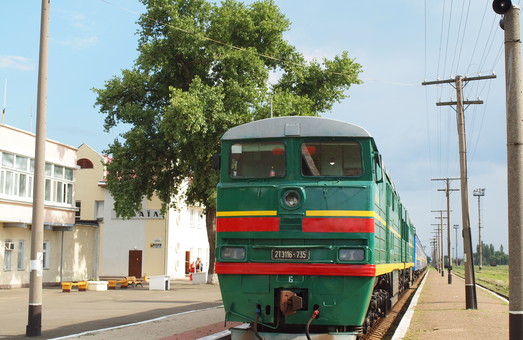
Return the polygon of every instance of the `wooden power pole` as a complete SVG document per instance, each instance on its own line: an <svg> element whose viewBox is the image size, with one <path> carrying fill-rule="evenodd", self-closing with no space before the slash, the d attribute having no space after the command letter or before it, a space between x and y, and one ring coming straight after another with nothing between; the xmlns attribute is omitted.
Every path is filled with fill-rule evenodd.
<svg viewBox="0 0 523 340"><path fill-rule="evenodd" d="M431 181L445 181L446 185L446 189L438 189L438 191L446 191L447 220L447 245L448 267L448 284L452 283L452 255L451 234L451 229L450 224L451 226L450 215L450 193L453 191L459 191L459 189L450 189L450 182L453 180L459 180L459 178L436 178Z"/></svg>
<svg viewBox="0 0 523 340"><path fill-rule="evenodd" d="M439 223L438 224L434 224L432 225L438 226L438 238L440 246L439 245L440 252L439 257L440 255L439 261L440 259L441 267L440 265L441 276L444 276L444 271L445 267L444 258L443 227L443 220L448 218L443 216L443 212L446 212L443 210L434 210L430 212L436 212L440 214L440 216L434 218L439 219Z"/></svg>
<svg viewBox="0 0 523 340"><path fill-rule="evenodd" d="M438 106L456 106L458 138L459 143L460 165L461 198L462 214L462 221L464 244L464 251L466 303L466 309L477 309L477 302L475 278L474 273L469 211L468 196L468 186L467 169L466 146L465 123L464 111L465 109L464 105L481 104L484 102L480 100L471 101L463 99L463 87L470 81L472 81L497 78L493 75L470 77L464 77L459 75L452 79L423 82L422 85L449 84L454 85L456 92L456 101L444 102L439 102L435 104Z"/></svg>

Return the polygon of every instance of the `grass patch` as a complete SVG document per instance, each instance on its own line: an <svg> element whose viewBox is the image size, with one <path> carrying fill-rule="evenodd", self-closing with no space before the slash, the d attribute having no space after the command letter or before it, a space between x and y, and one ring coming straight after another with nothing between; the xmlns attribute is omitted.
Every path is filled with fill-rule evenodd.
<svg viewBox="0 0 523 340"><path fill-rule="evenodd" d="M509 269L507 265L499 265L494 267L488 266L483 266L480 271L479 266L474 266L475 277L476 279L476 283L480 284L501 294L508 296L509 288ZM457 274L463 277L465 276L465 271L464 266L453 266L453 271Z"/></svg>

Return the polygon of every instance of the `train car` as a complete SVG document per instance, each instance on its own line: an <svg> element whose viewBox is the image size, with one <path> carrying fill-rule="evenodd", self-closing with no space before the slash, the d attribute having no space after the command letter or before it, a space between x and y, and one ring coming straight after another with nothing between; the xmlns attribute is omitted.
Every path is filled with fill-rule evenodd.
<svg viewBox="0 0 523 340"><path fill-rule="evenodd" d="M425 271L428 265L427 256L421 243L418 236L416 235L415 234L414 245L414 274L415 278L416 278L422 275Z"/></svg>
<svg viewBox="0 0 523 340"><path fill-rule="evenodd" d="M353 338L369 329L378 317L386 315L402 291L408 287L414 278L414 227L390 177L384 169L381 156L373 138L365 129L349 123L317 117L290 116L259 120L232 128L223 135L220 165L220 181L217 188L216 265L227 320L251 323L253 338L268 338L277 334L304 334L309 338L321 335L339 338Z"/></svg>

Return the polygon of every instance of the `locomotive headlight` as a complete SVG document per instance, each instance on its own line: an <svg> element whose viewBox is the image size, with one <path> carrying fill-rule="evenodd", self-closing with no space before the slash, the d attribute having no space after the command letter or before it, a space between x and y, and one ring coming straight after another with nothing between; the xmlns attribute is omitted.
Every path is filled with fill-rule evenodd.
<svg viewBox="0 0 523 340"><path fill-rule="evenodd" d="M352 248L344 248L339 250L339 260L342 261L355 261L360 262L365 260L365 253L364 249Z"/></svg>
<svg viewBox="0 0 523 340"><path fill-rule="evenodd" d="M301 202L301 196L299 192L295 190L287 190L283 195L283 201L288 208L296 208Z"/></svg>
<svg viewBox="0 0 523 340"><path fill-rule="evenodd" d="M221 250L221 256L223 259L230 260L241 260L245 259L246 251L245 253L245 248L239 247L222 247Z"/></svg>

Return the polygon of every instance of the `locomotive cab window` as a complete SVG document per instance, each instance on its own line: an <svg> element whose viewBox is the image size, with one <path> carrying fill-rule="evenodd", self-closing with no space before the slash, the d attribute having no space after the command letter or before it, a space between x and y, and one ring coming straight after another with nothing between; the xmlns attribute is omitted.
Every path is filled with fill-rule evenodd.
<svg viewBox="0 0 523 340"><path fill-rule="evenodd" d="M358 177L362 175L361 145L356 142L314 142L312 143L303 143L301 146L301 167L303 176L321 176L344 177Z"/></svg>
<svg viewBox="0 0 523 340"><path fill-rule="evenodd" d="M284 177L286 172L285 151L285 145L282 143L236 143L231 146L230 155L229 175L233 178L279 178Z"/></svg>

